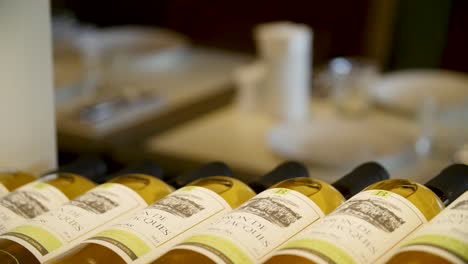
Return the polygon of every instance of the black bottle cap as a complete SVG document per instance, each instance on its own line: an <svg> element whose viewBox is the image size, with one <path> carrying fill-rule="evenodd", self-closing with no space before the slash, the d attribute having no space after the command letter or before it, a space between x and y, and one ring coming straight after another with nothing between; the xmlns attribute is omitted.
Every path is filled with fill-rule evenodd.
<svg viewBox="0 0 468 264"><path fill-rule="evenodd" d="M334 183L332 185L347 199L358 193L371 184L383 180L388 179L389 175L387 171L383 166L376 162L368 162L363 164L362 164L355 168L349 173L345 175L338 180Z"/></svg>
<svg viewBox="0 0 468 264"><path fill-rule="evenodd" d="M463 164L454 164L449 166L444 169L436 176L426 183L425 185L441 198L445 205L447 205L454 201L456 198L468 190L468 166Z"/></svg>
<svg viewBox="0 0 468 264"><path fill-rule="evenodd" d="M86 157L82 157L72 162L59 167L58 169L44 174L44 176L54 173L70 173L79 175L87 178L94 182L100 182L105 175L107 171L107 165L103 160L98 157L92 156L88 156Z"/></svg>
<svg viewBox="0 0 468 264"><path fill-rule="evenodd" d="M120 176L130 174L143 174L155 177L159 179L163 179L163 170L159 165L152 161L146 160L146 161L128 166L123 169L109 175L103 178L103 182L107 181L118 176Z"/></svg>
<svg viewBox="0 0 468 264"><path fill-rule="evenodd" d="M287 179L302 177L309 177L309 173L307 168L301 163L293 161L288 161L281 164L276 167L271 171L264 175L253 180L248 183L253 190L258 193L277 183Z"/></svg>
<svg viewBox="0 0 468 264"><path fill-rule="evenodd" d="M177 188L179 188L188 184L195 180L206 177L215 176L227 176L232 177L233 173L231 169L223 162L216 161L212 162L206 164L195 170L178 176L172 179L166 180L169 184Z"/></svg>

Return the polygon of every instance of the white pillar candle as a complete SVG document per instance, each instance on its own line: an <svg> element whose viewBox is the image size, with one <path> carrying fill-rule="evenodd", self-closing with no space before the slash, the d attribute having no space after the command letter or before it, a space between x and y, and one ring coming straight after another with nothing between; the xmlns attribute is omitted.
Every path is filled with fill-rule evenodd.
<svg viewBox="0 0 468 264"><path fill-rule="evenodd" d="M268 111L282 121L293 122L306 122L309 116L311 62L312 32L310 28L304 25L287 22L276 22L259 25L256 29L255 35L260 56L266 67L265 82L267 93L266 98Z"/></svg>
<svg viewBox="0 0 468 264"><path fill-rule="evenodd" d="M55 115L54 109L52 75L51 34L49 0L0 0L0 120L1 124L0 135L0 166L14 167L34 173L39 173L55 167L57 162L56 149Z"/></svg>

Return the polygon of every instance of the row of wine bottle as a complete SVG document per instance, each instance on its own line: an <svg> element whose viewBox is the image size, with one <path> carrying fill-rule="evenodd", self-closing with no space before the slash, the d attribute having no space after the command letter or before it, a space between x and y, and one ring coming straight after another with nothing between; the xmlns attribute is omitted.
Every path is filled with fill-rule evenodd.
<svg viewBox="0 0 468 264"><path fill-rule="evenodd" d="M92 181L101 177L102 171L88 162L86 171L76 167L58 171L38 179L25 173L12 170L0 170L0 263L188 263L455 263L468 263L468 165L452 164L424 185L404 179L390 179L386 169L374 162L364 163L332 184L309 177L307 169L298 162L285 162L265 175L245 183L235 178L225 164L217 162L208 164L193 173L181 175L169 181L170 185L161 180L163 171L153 164L128 169L98 185ZM172 186L182 187L174 191Z"/></svg>

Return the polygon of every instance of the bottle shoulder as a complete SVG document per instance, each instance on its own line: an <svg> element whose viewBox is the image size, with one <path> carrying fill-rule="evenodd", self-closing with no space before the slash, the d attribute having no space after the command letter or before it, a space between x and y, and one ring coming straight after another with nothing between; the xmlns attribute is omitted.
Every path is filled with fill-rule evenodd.
<svg viewBox="0 0 468 264"><path fill-rule="evenodd" d="M308 177L302 177L298 178L288 179L275 184L269 188L285 188L297 191L307 196L311 196L325 189L332 191L338 194L340 194L338 190L330 184L326 182L321 180Z"/></svg>
<svg viewBox="0 0 468 264"><path fill-rule="evenodd" d="M233 208L237 207L244 202L256 195L256 193L245 183L237 179L231 177L225 176L211 176L195 180L187 186L197 186L205 188L211 190L219 195Z"/></svg>
<svg viewBox="0 0 468 264"><path fill-rule="evenodd" d="M285 180L274 185L270 188L284 188L296 191L302 194L311 200L320 207L324 214L328 214L335 209L345 201L345 199L341 193L334 187L330 184L324 181L317 179L306 177L300 177L302 178L297 178Z"/></svg>
<svg viewBox="0 0 468 264"><path fill-rule="evenodd" d="M85 177L76 174L70 173L57 173L55 174L51 174L43 177L38 180L53 186L59 190L70 199L72 199L97 186L98 185Z"/></svg>
<svg viewBox="0 0 468 264"><path fill-rule="evenodd" d="M401 196L403 197L417 207L424 215L428 221L440 212L445 207L442 201L435 193L425 186L416 182L410 180L404 179L390 179L378 182L367 187L365 190L370 190L377 189L386 190Z"/></svg>
<svg viewBox="0 0 468 264"><path fill-rule="evenodd" d="M1 184L10 191L12 191L17 188L23 185L33 181L37 180L37 177L25 172L13 170L12 170L8 172L0 172L0 184Z"/></svg>
<svg viewBox="0 0 468 264"><path fill-rule="evenodd" d="M174 191L174 188L163 181L153 176L144 174L127 174L125 175L119 176L108 181L108 183L114 183L123 185L134 191L136 193L142 198L143 198L148 205L162 198L170 193Z"/></svg>

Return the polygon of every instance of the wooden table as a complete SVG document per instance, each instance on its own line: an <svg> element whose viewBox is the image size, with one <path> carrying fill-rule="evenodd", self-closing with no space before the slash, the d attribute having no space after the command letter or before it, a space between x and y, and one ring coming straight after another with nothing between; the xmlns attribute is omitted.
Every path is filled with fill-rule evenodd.
<svg viewBox="0 0 468 264"><path fill-rule="evenodd" d="M162 163L176 173L185 169L184 164L194 165L217 160L225 161L243 178L255 177L263 174L287 159L274 153L267 144L267 132L278 123L269 116L264 114L242 114L235 107L231 105L169 131L151 138L146 142L146 151L151 158ZM421 182L425 182L440 171L449 161L429 158L422 160L417 159L409 160L398 166L388 167L392 177L407 178ZM351 169L348 167L329 167L316 164L308 164L311 176L330 182L334 181ZM380 122L401 127L413 131L418 127L410 120L393 115L377 110L371 113L369 118L374 118ZM313 101L311 109L313 118L332 118L336 113L328 104L318 101Z"/></svg>
<svg viewBox="0 0 468 264"><path fill-rule="evenodd" d="M251 57L244 54L199 48L193 48L185 57L167 69L157 71L150 67L141 69L143 78L139 80L139 85L144 85L156 91L162 102L135 109L122 114L104 122L97 122L93 124L82 122L73 111L75 107L60 107L57 112L57 125L59 146L61 150L68 152L113 153L115 148L135 147L140 144L149 136L160 133L227 104L232 100L234 89L231 79L233 69L251 61Z"/></svg>

